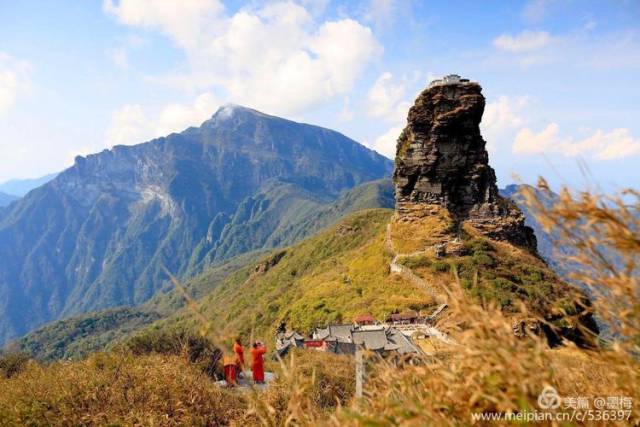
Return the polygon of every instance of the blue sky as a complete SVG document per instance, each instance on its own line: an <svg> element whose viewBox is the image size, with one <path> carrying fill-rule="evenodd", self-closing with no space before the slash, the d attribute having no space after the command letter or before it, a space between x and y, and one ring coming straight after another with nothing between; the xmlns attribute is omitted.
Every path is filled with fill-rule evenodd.
<svg viewBox="0 0 640 427"><path fill-rule="evenodd" d="M482 83L487 102L482 128L501 186L512 182L515 174L528 183L543 175L555 185L598 186L607 191L640 185L640 9L639 1L536 0L517 2L374 0L341 2L302 0L295 2L196 0L16 1L0 0L0 181L38 176L70 166L75 155L100 151L113 145L137 143L200 123L212 115L219 106L231 102L253 107L264 112L335 129L391 157L396 139L405 122L407 109L429 80L452 72Z"/></svg>

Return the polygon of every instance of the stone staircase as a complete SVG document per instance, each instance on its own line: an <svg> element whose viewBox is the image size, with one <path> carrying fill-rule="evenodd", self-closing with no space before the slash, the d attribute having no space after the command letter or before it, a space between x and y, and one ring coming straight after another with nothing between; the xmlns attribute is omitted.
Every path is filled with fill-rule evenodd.
<svg viewBox="0 0 640 427"><path fill-rule="evenodd" d="M418 255L425 254L427 251L420 251L404 254L399 254L395 249L391 236L391 224L389 223L386 228L384 246L387 251L393 255L393 258L390 264L390 274L398 274L417 287L422 289L435 299L434 300L440 304L446 304L447 301L446 296L439 292L431 285L426 281L417 275L409 268L399 263L399 259Z"/></svg>

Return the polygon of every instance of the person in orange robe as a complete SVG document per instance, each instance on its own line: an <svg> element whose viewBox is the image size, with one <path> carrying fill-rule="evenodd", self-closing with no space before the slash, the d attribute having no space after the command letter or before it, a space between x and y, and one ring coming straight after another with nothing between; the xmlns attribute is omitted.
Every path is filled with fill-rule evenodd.
<svg viewBox="0 0 640 427"><path fill-rule="evenodd" d="M244 349L241 343L241 342L240 338L236 338L235 342L233 346L233 350L236 356L236 363L238 370L239 373L243 372L244 368L245 361L244 358Z"/></svg>
<svg viewBox="0 0 640 427"><path fill-rule="evenodd" d="M251 351L253 361L252 363L253 379L255 383L262 384L264 383L264 363L263 356L267 351L266 347L261 342L255 342Z"/></svg>
<svg viewBox="0 0 640 427"><path fill-rule="evenodd" d="M228 357L226 354L223 358L224 375L228 387L233 387L237 385L237 368L234 356L229 355Z"/></svg>

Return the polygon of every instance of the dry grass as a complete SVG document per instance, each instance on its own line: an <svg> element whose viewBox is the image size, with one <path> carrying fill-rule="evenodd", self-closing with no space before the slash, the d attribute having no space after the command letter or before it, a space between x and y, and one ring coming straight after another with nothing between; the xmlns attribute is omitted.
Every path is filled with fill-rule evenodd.
<svg viewBox="0 0 640 427"><path fill-rule="evenodd" d="M46 367L31 363L23 372L8 379L0 380L0 425L12 426L33 425L59 425L63 426L90 425L215 425L226 424L242 416L245 405L240 397L216 387L209 377L183 357L158 355L140 356L117 354L97 354L82 362L58 362Z"/></svg>
<svg viewBox="0 0 640 427"><path fill-rule="evenodd" d="M334 414L336 409L348 404L352 398L355 390L354 363L351 357L311 351L294 351L277 371L279 377L266 393L253 393L248 415L243 421L250 425L276 426L291 425L315 425L324 423L331 419L335 421Z"/></svg>
<svg viewBox="0 0 640 427"><path fill-rule="evenodd" d="M545 229L558 237L557 244L568 245L571 250L566 260L571 267L571 275L572 279L587 286L593 295L597 313L604 320L618 344L640 356L640 192L628 189L617 196L606 196L585 192L575 195L565 189L560 194L559 202L550 208L545 207L530 189L524 195L531 210ZM545 193L550 192L548 185L542 178L539 183L539 189Z"/></svg>
<svg viewBox="0 0 640 427"><path fill-rule="evenodd" d="M467 425L472 423L471 414L475 412L520 412L538 409L537 397L545 386L552 385L562 397L589 397L591 408L595 397L622 396L632 398L634 405L628 421L599 421L594 424L640 424L640 364L638 360L639 309L638 260L640 251L639 194L629 191L617 198L604 199L596 195L584 193L574 197L564 190L559 204L547 209L531 194L527 195L529 202L550 232L558 233L562 244L572 246L575 254L571 259L575 279L589 286L596 297L594 304L597 313L609 322L615 338L608 346L594 351L576 348L569 343L567 347L552 350L537 336L519 340L512 332L510 321L496 308L480 308L453 284L449 322L455 319L455 323L449 325L459 345L457 350L429 360L424 366L406 368L401 371L391 368L374 377L368 385L369 397L338 413L336 425ZM521 307L523 317L532 315ZM540 189L547 189L543 181Z"/></svg>
<svg viewBox="0 0 640 427"><path fill-rule="evenodd" d="M497 309L489 310L481 309L459 294L461 304L455 306L451 317L457 320L457 326L449 328L458 343L456 347L427 360L423 366L409 366L399 371L392 366L371 378L366 387L369 396L338 413L335 425L406 425L410 426L435 425L468 425L472 423L471 413L497 413L530 411L538 409L537 398L545 386L550 385L556 388L560 396L573 397L627 396L639 402L640 365L625 353L607 350L589 351L576 348L552 350L539 338L519 339L514 336L510 321ZM631 420L640 420L640 410L635 407Z"/></svg>
<svg viewBox="0 0 640 427"><path fill-rule="evenodd" d="M440 210L436 215L423 212L416 212L414 221L401 221L395 220L391 222L390 236L394 244L394 248L396 252L405 254L424 250L433 245L442 242L443 238L447 236L450 231L453 224L445 210Z"/></svg>

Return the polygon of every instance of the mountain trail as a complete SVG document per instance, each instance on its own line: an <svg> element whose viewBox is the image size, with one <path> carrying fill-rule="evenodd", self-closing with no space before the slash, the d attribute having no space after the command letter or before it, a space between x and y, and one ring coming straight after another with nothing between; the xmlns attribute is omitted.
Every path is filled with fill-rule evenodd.
<svg viewBox="0 0 640 427"><path fill-rule="evenodd" d="M399 259L426 253L426 251L418 251L411 253L398 253L395 249L391 236L391 224L389 223L386 227L384 247L388 251L394 256L390 264L390 274L398 274L416 286L424 290L440 304L446 304L447 300L443 294L437 292L432 285L417 275L409 268L397 262Z"/></svg>

